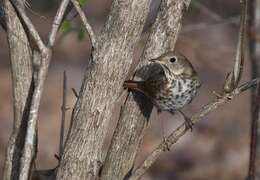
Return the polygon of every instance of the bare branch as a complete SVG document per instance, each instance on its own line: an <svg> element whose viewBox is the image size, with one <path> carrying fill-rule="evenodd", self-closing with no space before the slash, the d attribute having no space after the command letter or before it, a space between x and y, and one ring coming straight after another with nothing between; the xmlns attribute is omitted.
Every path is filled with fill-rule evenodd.
<svg viewBox="0 0 260 180"><path fill-rule="evenodd" d="M224 87L224 92L228 93L238 86L242 74L244 61L244 47L245 35L247 23L248 5L248 4L247 0L243 0L241 1L242 11L240 21L240 25L238 41L236 55L233 71L230 73L228 75L225 82Z"/></svg>
<svg viewBox="0 0 260 180"><path fill-rule="evenodd" d="M80 6L79 2L76 0L71 0L71 1L73 4L78 13L85 28L89 35L92 45L93 48L97 47L96 46L96 40L94 32L90 24L89 24L87 19L85 15Z"/></svg>
<svg viewBox="0 0 260 180"><path fill-rule="evenodd" d="M72 91L75 97L78 98L79 96L75 88L72 88Z"/></svg>
<svg viewBox="0 0 260 180"><path fill-rule="evenodd" d="M40 102L45 80L47 75L49 65L52 53L50 48L46 47L40 37L30 20L25 13L23 8L20 6L20 2L15 1L14 5L25 23L31 35L35 40L37 44L40 51L35 50L33 56L34 70L33 74L34 86L35 86L31 100L30 108L26 133L24 147L20 164L20 171L19 180L27 180L30 174L32 165L36 154L37 125L37 122ZM53 26L49 38L49 47L52 47L54 44L57 32L65 11L68 4L69 0L63 0L57 13L54 19Z"/></svg>
<svg viewBox="0 0 260 180"><path fill-rule="evenodd" d="M259 158L257 154L258 154L257 151L259 147L258 136L258 121L259 117L260 99L260 87L259 85L255 88L251 90L253 90L251 100L252 115L251 116L251 128L250 147L250 151L249 166L247 180L254 180L256 175L258 178L259 176L259 170L256 168L258 167L256 163ZM256 169L258 170L257 175L256 173Z"/></svg>
<svg viewBox="0 0 260 180"><path fill-rule="evenodd" d="M19 14L21 17L23 21L26 25L31 36L32 36L40 51L42 51L46 50L46 47L40 36L38 32L27 15L26 14L24 10L23 6L20 1L16 0L11 0L12 3L19 13Z"/></svg>
<svg viewBox="0 0 260 180"><path fill-rule="evenodd" d="M55 42L57 33L64 17L64 15L70 1L71 0L63 0L60 5L53 22L51 31L49 35L48 45L49 47L53 47L53 46Z"/></svg>
<svg viewBox="0 0 260 180"><path fill-rule="evenodd" d="M32 165L36 155L36 149L37 129L37 121L39 108L41 93L42 95L43 86L43 82L45 79L46 75L45 74L44 78L39 76L42 74L42 70L46 68L42 68L35 71L32 73L37 73L37 75L33 75L34 79L33 80L35 88L32 95L31 104L29 104L30 109L29 112L29 117L28 117L26 133L24 141L24 147L20 164L20 169L19 180L27 180L29 177L31 170ZM46 57L48 57L49 56L42 57L40 53L39 52L35 50L33 53L33 61L36 62L42 61L46 62ZM45 64L43 64L43 67L45 67Z"/></svg>
<svg viewBox="0 0 260 180"><path fill-rule="evenodd" d="M186 134L186 133L190 129L186 127L185 123L184 123L177 128L166 138L166 142L163 142L155 149L153 151L138 168L134 171L132 176L128 179L131 180L137 180L146 172L162 153L166 151L166 147L170 147L178 141L182 136ZM230 93L225 94L221 97L216 99L210 103L202 107L200 111L194 114L191 118L192 122L195 123L199 121L204 117L214 110L225 104L241 93L250 88L251 88L260 82L260 78L257 78L253 80L246 83L235 89Z"/></svg>
<svg viewBox="0 0 260 180"><path fill-rule="evenodd" d="M0 18L3 18L7 33L7 36L10 53L12 85L13 97L13 108L14 114L13 127L11 135L8 142L5 159L4 166L4 170L2 179L7 180L18 179L19 176L20 160L23 148L23 144L26 131L26 127L28 115L29 110L27 106L29 104L29 100L31 96L33 87L31 86L32 74L31 51L29 43L28 38L21 22L13 6L9 0L4 0L2 4L4 12L0 12L5 16Z"/></svg>
<svg viewBox="0 0 260 180"><path fill-rule="evenodd" d="M62 106L61 108L62 110L61 125L60 130L60 134L59 151L59 158L61 158L62 154L64 147L63 149L64 139L64 127L65 123L66 111L68 110L66 106L68 105L66 105L67 99L67 78L66 73L64 70L63 77L63 89Z"/></svg>
<svg viewBox="0 0 260 180"><path fill-rule="evenodd" d="M260 135L259 126L259 122L260 94L260 87L258 84L257 88L253 88L252 90L251 103L251 128L250 149L250 153L249 164L248 175L247 179L250 180L259 179L260 177L260 169L258 163L260 159L260 141L259 139ZM249 49L251 62L251 66L252 70L251 73L253 78L258 77L260 76L260 60L259 62L260 54L260 48L258 35L260 31L259 26L260 28L260 1L258 0L253 0L248 2L249 4L249 33L248 31L249 37Z"/></svg>

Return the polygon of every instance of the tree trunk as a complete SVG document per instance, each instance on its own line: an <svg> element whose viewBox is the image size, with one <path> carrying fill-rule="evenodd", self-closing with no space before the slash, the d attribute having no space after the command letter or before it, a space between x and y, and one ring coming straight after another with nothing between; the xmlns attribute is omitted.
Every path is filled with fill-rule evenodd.
<svg viewBox="0 0 260 180"><path fill-rule="evenodd" d="M98 175L100 168L105 156L104 147L104 141L108 131L109 122L116 101L122 91L122 86L132 62L134 49L136 44L140 38L143 27L149 10L150 0L114 0L111 9L108 19L104 28L97 41L97 46L92 53L93 58L91 60L88 68L86 71L82 86L80 91L78 100L74 108L72 116L72 126L65 145L64 153L61 160L57 175L57 179L62 180L68 179L69 180L95 179Z"/></svg>
<svg viewBox="0 0 260 180"><path fill-rule="evenodd" d="M112 139L111 145L102 171L101 179L106 180L110 179L121 180L126 176L130 176L139 146L142 140L152 109L152 104L142 95L133 97L131 93L124 107L116 129ZM185 8L187 8L190 2L189 0L162 0L156 20L152 27L150 36L146 45L144 54L141 58L141 63L139 67L149 63L148 59L156 58L168 51L173 50L176 42L181 25L181 22ZM140 71L140 76L145 76L145 72Z"/></svg>
<svg viewBox="0 0 260 180"><path fill-rule="evenodd" d="M4 168L3 180L14 180L18 179L19 172L20 166L20 157L22 153L26 129L25 124L28 114L28 109L26 109L27 98L32 87L30 88L32 76L31 51L26 33L12 5L8 0L4 0L4 8L7 31L7 36L9 44L10 51L11 65L11 71L13 91L14 117L13 128L11 136L9 140L8 145L6 152L6 156Z"/></svg>

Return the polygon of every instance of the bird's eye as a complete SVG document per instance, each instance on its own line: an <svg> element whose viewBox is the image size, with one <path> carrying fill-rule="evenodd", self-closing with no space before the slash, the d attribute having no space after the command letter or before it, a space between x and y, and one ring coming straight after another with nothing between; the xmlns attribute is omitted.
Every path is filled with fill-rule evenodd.
<svg viewBox="0 0 260 180"><path fill-rule="evenodd" d="M175 63L177 59L175 58L177 57L172 57L171 59L170 57L170 62L173 63Z"/></svg>

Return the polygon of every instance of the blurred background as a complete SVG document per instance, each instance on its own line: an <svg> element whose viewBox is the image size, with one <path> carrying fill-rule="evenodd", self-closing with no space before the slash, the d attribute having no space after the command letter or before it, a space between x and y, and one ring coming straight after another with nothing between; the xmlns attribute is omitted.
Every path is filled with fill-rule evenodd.
<svg viewBox="0 0 260 180"><path fill-rule="evenodd" d="M245 178L248 170L250 126L250 92L247 91L227 104L215 111L194 126L193 132L189 132L174 145L171 151L164 153L148 172L143 176L142 180L216 180L241 180ZM184 112L189 116L198 111L201 107L215 98L213 91L220 92L226 75L231 70L235 55L238 34L240 9L238 0L217 0L213 1L203 0L194 0L191 5L183 20L183 27L176 45L176 49L186 55L194 65L203 83L198 95L190 105L184 108ZM55 167L58 161L53 157L58 151L59 131L61 114L62 88L62 78L63 70L67 72L69 89L68 96L68 107L72 108L76 99L70 89L75 88L78 92L82 80L84 71L89 57L90 47L88 36L82 32L78 17L75 17L76 12L72 11L68 18L68 22L63 27L56 44L41 103L39 122L39 140L37 162L37 169L46 169ZM0 177L2 177L2 172L6 146L11 132L13 117L10 66L8 45L5 32L0 28L0 40L1 44L0 53L0 123ZM150 125L147 131L136 162L138 165L162 140L161 122L166 128L164 133L169 133L184 121L178 113L173 116L167 113L158 116L154 110ZM43 37L47 37L53 17L60 1L52 0L31 0L27 9L30 16ZM87 0L84 10L97 35L103 26L109 11L111 0ZM144 30L144 37L148 28L154 20L159 4L159 0L153 0L151 11ZM242 83L250 79L250 62L246 57ZM138 50L135 56L137 60L145 42L143 38L137 46ZM70 119L71 109L67 112L67 127Z"/></svg>

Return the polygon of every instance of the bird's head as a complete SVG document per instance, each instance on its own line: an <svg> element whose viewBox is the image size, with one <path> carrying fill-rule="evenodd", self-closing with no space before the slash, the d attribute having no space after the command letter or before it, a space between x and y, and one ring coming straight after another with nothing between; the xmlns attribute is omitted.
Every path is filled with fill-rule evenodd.
<svg viewBox="0 0 260 180"><path fill-rule="evenodd" d="M182 54L171 51L172 52L168 52L157 58L149 60L152 61L152 62L160 64L164 71L170 75L186 78L191 78L197 74L194 69L192 65L187 58L183 55Z"/></svg>

